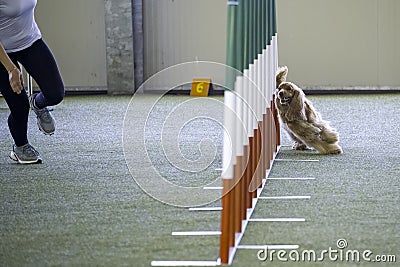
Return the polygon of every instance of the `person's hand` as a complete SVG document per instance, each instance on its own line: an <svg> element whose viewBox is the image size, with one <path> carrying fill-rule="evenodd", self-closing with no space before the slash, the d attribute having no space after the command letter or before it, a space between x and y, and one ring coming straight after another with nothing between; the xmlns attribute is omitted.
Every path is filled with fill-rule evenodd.
<svg viewBox="0 0 400 267"><path fill-rule="evenodd" d="M10 71L9 72L9 81L12 89L15 93L20 94L23 89L23 79L22 74L18 68L15 68Z"/></svg>

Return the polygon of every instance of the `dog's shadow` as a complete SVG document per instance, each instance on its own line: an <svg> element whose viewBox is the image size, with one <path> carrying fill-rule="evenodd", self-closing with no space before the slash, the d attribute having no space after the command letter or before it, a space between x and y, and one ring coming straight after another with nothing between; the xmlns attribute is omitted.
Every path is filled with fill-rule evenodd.
<svg viewBox="0 0 400 267"><path fill-rule="evenodd" d="M289 146L281 146L278 153L276 158L279 159L303 160L321 159L319 158L323 157L336 157L341 155L343 154L322 154L317 151L317 150L310 148L312 149L302 150L296 150L292 148L292 147L288 145Z"/></svg>

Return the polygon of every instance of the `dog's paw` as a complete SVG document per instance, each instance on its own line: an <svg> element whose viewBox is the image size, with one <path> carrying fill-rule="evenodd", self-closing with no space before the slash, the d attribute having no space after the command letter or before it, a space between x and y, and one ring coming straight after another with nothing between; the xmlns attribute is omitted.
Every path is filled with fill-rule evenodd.
<svg viewBox="0 0 400 267"><path fill-rule="evenodd" d="M293 150L299 150L303 151L305 150L309 150L309 149L305 144L301 143L295 142L292 147Z"/></svg>
<svg viewBox="0 0 400 267"><path fill-rule="evenodd" d="M343 153L342 149L340 147L338 148L337 148L333 150L329 151L329 154L332 154L337 155Z"/></svg>

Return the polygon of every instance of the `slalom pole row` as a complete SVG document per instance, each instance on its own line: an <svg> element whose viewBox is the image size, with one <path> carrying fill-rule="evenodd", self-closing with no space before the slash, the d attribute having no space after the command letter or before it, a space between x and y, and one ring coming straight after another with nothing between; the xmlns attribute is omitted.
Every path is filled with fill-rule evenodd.
<svg viewBox="0 0 400 267"><path fill-rule="evenodd" d="M249 210L254 208L253 204L266 178L267 170L271 168L271 163L279 145L279 127L273 103L273 93L274 83L267 83L265 92L260 92L257 85L251 81L247 76L237 77L235 84L235 91L225 91L224 102L225 108L224 115L225 133L224 131L223 171L222 176L223 186L222 195L220 255L221 264L229 264L232 257L232 248L238 245L237 234L244 232L243 222L249 219ZM267 56L262 56L266 59L260 58L260 62L256 62L256 66L248 71L249 77L258 78L256 72L270 61ZM271 65L269 77L275 74L275 68ZM269 49L273 50L272 46L265 50L265 55L267 55Z"/></svg>
<svg viewBox="0 0 400 267"><path fill-rule="evenodd" d="M241 74L234 77L227 77L227 87L235 89L225 91L224 98L224 139L222 183L223 182L222 199L220 247L220 264L231 264L240 241L248 222L255 203L265 182L267 170L271 168L271 164L280 142L279 123L274 105L275 75L277 68L277 44L275 18L275 0L261 1L241 0L241 1L228 1L228 10L227 65L237 68L243 67Z"/></svg>

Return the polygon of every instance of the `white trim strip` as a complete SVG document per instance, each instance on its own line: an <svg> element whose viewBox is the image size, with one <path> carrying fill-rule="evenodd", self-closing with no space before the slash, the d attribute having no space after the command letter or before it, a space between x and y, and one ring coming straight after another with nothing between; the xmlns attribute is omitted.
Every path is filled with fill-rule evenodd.
<svg viewBox="0 0 400 267"><path fill-rule="evenodd" d="M315 180L315 178L313 177L268 177L267 180Z"/></svg>
<svg viewBox="0 0 400 267"><path fill-rule="evenodd" d="M268 196L266 197L259 197L259 199L264 200L286 200L303 199L309 199L312 197L308 196L274 196L268 197Z"/></svg>
<svg viewBox="0 0 400 267"><path fill-rule="evenodd" d="M172 236L217 236L221 235L221 231L185 231L181 232L172 232Z"/></svg>
<svg viewBox="0 0 400 267"><path fill-rule="evenodd" d="M189 211L221 211L222 209L222 207L199 207L195 208L189 208Z"/></svg>
<svg viewBox="0 0 400 267"><path fill-rule="evenodd" d="M319 160L313 159L297 160L299 159L276 159L273 161L280 162L319 162Z"/></svg>
<svg viewBox="0 0 400 267"><path fill-rule="evenodd" d="M304 222L306 221L305 218L252 218L254 219L249 219L250 222Z"/></svg>
<svg viewBox="0 0 400 267"><path fill-rule="evenodd" d="M238 249L258 250L267 248L269 249L280 250L291 250L298 249L299 247L299 245L240 245L239 244Z"/></svg>
<svg viewBox="0 0 400 267"><path fill-rule="evenodd" d="M210 187L212 186L208 187L207 186L202 188L205 190L221 190L224 188L220 186Z"/></svg>
<svg viewBox="0 0 400 267"><path fill-rule="evenodd" d="M151 266L218 266L220 265L218 261L152 261L151 264Z"/></svg>

